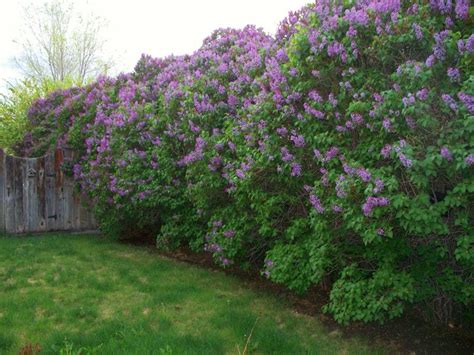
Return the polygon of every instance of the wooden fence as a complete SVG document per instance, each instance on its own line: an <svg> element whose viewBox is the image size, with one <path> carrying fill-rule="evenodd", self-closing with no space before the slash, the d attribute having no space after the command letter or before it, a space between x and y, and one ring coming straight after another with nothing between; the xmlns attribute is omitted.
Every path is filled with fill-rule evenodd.
<svg viewBox="0 0 474 355"><path fill-rule="evenodd" d="M65 158L71 157L73 153L68 150L58 150L39 158L23 158L6 155L0 148L0 232L13 233L22 233L68 230L73 231L96 229L96 223L88 205L80 193L75 191L72 177L65 175L62 168Z"/></svg>

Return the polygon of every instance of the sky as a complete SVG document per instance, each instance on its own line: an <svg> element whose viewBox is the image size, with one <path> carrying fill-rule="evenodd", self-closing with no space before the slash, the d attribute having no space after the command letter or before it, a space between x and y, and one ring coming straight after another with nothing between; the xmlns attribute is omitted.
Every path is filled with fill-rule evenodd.
<svg viewBox="0 0 474 355"><path fill-rule="evenodd" d="M107 42L107 50L115 59L115 72L130 72L143 52L156 57L162 57L172 54L181 54L190 53L199 48L204 38L220 27L241 28L248 24L253 24L264 29L268 34L274 34L280 21L285 18L290 10L296 11L312 0L74 0L74 6L80 11L93 13L105 19L108 24L102 33ZM7 83L21 78L21 74L15 67L13 59L20 52L15 40L21 37L22 9L33 1L31 0L2 0L0 6L0 91L4 91ZM35 5L46 0L34 0Z"/></svg>

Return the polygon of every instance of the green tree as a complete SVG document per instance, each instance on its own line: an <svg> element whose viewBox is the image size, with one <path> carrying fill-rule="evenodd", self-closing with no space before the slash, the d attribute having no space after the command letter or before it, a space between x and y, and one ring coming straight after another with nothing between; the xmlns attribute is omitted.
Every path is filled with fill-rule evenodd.
<svg viewBox="0 0 474 355"><path fill-rule="evenodd" d="M41 97L45 97L52 92L58 89L63 89L71 86L77 84L72 78L65 78L61 81L46 78L42 80L25 79L15 84L10 84L6 94L0 94L0 147L11 153L13 146L22 140L29 128L28 119L28 111L33 101Z"/></svg>
<svg viewBox="0 0 474 355"><path fill-rule="evenodd" d="M85 14L78 11L71 0L52 0L42 4L32 4L24 9L24 24L23 37L15 41L21 46L21 54L14 60L26 77L41 80L46 78L61 82L67 78L73 78L81 84L90 79L107 72L112 67L112 60L104 54L105 41L102 36L105 23L104 19L91 13Z"/></svg>

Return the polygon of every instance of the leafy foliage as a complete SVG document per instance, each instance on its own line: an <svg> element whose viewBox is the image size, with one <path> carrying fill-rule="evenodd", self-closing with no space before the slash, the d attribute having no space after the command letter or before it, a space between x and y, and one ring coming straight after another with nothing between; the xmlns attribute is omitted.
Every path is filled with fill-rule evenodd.
<svg viewBox="0 0 474 355"><path fill-rule="evenodd" d="M70 78L60 82L46 79L40 81L32 79L26 79L16 84L9 86L6 94L0 95L0 147L13 151L18 143L19 145L24 138L26 132L31 128L28 118L28 112L30 107L36 99L47 96L56 90L66 88L75 84Z"/></svg>
<svg viewBox="0 0 474 355"><path fill-rule="evenodd" d="M320 1L288 16L282 23L274 39L252 26L239 30L224 29L215 31L193 55L158 59L143 56L133 73L113 79L102 78L86 87L56 93L32 106L30 113L35 129L30 147L36 150L67 143L82 153L73 171L82 188L93 196L103 228L111 233L136 232L157 234L159 247L170 248L183 244L212 253L218 264L261 268L264 275L301 293L318 284L330 285L330 301L326 308L339 321L380 321L399 316L410 302L422 307L426 315L440 322L461 321L463 310L473 306L473 218L474 111L473 64L474 39L467 1L459 0L453 5L431 0L430 4L392 1L349 1L342 7L331 7L328 1Z"/></svg>

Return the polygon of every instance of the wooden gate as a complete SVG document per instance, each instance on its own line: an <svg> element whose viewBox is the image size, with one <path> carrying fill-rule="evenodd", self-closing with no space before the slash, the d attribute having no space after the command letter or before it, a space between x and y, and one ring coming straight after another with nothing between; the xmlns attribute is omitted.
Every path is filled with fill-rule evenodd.
<svg viewBox="0 0 474 355"><path fill-rule="evenodd" d="M65 175L62 166L65 159L73 155L69 150L56 150L55 152L39 158L23 158L6 155L0 148L0 232L15 233L20 233L68 230L90 230L96 228L96 223L90 210L81 194L75 191L72 177Z"/></svg>

